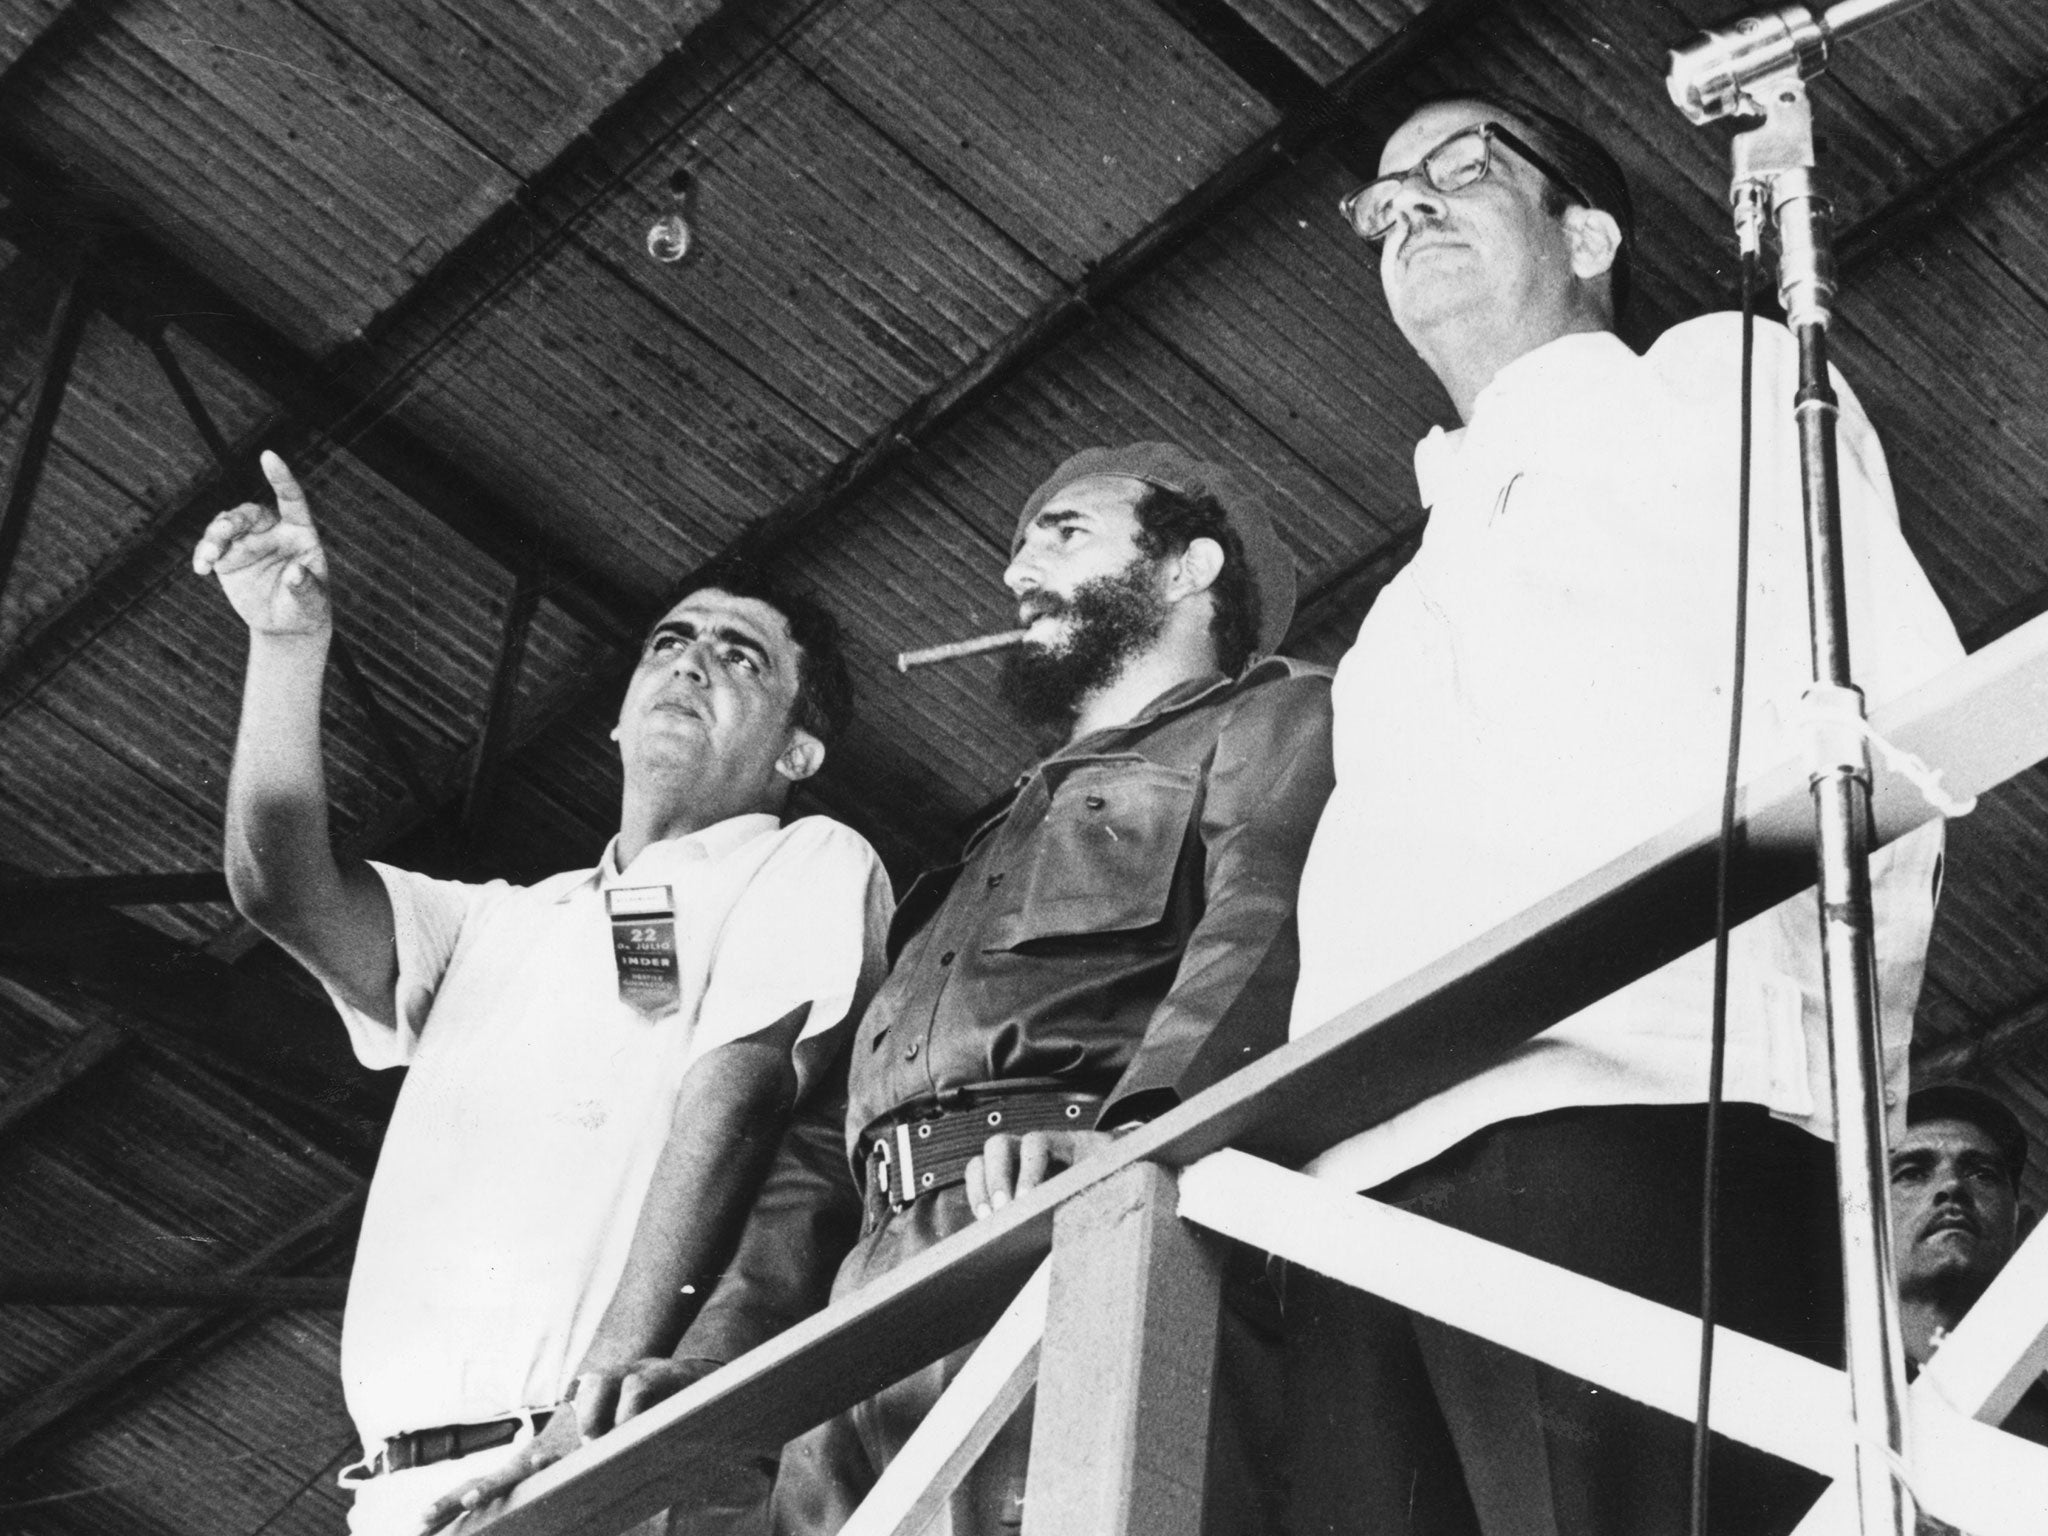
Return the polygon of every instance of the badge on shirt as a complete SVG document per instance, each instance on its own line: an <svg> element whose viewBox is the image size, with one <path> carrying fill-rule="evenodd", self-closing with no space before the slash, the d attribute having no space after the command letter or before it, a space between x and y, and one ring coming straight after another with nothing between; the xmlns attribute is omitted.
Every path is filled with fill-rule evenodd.
<svg viewBox="0 0 2048 1536"><path fill-rule="evenodd" d="M614 888L606 891L620 1000L650 1020L678 1008L680 995L673 897L669 886Z"/></svg>

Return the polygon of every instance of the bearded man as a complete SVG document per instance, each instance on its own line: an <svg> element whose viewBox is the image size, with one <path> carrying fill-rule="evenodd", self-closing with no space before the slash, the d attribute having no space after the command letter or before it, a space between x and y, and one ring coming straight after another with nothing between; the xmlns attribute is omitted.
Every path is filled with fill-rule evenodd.
<svg viewBox="0 0 2048 1536"><path fill-rule="evenodd" d="M1062 744L1029 770L969 838L960 860L927 873L908 892L889 937L892 972L851 1040L844 1122L792 1133L753 1217L739 1256L676 1353L692 1372L733 1357L823 1302L823 1277L842 1253L832 1296L848 1295L1281 1042L1296 972L1294 896L1312 830L1333 783L1327 675L1269 654L1288 631L1296 592L1292 563L1257 496L1231 474L1164 443L1089 449L1064 463L1025 504L1004 577L1029 636L1009 659L1002 693L1021 717ZM778 1531L836 1532L965 1360L961 1350L792 1443L784 1453L773 1507ZM963 1486L955 1530L1016 1529L1029 1439L1028 1413L1006 1430ZM1210 1529L1263 1529L1243 1428L1226 1414L1218 1434ZM1243 1286L1223 1329L1220 1400L1257 1350ZM832 1240L833 1200L859 1238ZM707 1510L691 1530L732 1529Z"/></svg>

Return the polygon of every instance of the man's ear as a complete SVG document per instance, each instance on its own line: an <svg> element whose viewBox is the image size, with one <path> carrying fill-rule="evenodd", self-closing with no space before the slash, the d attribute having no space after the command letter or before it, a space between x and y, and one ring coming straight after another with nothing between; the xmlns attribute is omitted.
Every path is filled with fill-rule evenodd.
<svg viewBox="0 0 2048 1536"><path fill-rule="evenodd" d="M792 731L789 741L775 763L775 772L793 784L813 776L822 767L826 753L825 745L807 730L797 726Z"/></svg>
<svg viewBox="0 0 2048 1536"><path fill-rule="evenodd" d="M2025 1241L2031 1233L2039 1220L2040 1213L2032 1207L2023 1203L2018 1206L2016 1216L2015 1239L2016 1245Z"/></svg>
<svg viewBox="0 0 2048 1536"><path fill-rule="evenodd" d="M1621 236L1617 221L1608 212L1576 204L1565 211L1562 217L1574 274L1582 279L1590 280L1610 270L1620 250Z"/></svg>
<svg viewBox="0 0 2048 1536"><path fill-rule="evenodd" d="M1195 595L1210 589L1220 574L1225 560L1224 552L1216 540L1205 537L1193 538L1170 566L1167 595L1175 599Z"/></svg>

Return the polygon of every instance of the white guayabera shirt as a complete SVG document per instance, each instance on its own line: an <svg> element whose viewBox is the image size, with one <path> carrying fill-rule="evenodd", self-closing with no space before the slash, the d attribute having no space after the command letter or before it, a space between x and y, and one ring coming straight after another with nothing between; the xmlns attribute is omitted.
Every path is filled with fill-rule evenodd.
<svg viewBox="0 0 2048 1536"><path fill-rule="evenodd" d="M1416 557L1379 596L1335 679L1337 788L1320 824L1300 888L1302 966L1291 1024L1297 1037L1719 798L1725 751L1733 620L1740 329L1736 316L1714 315L1673 328L1640 358L1610 333L1568 335L1514 361L1481 394L1465 429L1430 432L1415 453L1428 529ZM1569 1106L1701 1102L1707 1085L1711 947L1685 956L1530 1041L1497 1065L1324 1154L1314 1171L1357 1190L1371 1187L1503 1119ZM1757 326L1749 674L1742 771L1751 779L1798 750L1789 724L1810 674L1798 452L1791 407L1797 347L1782 326ZM1884 455L1860 407L1839 380L1841 473L1854 676L1876 705L1941 672L1963 654L1952 625L1900 534ZM1742 925L1731 950L1727 1096L1830 1134L1816 917L1810 893ZM1929 933L1942 832L1936 823L1881 851L1873 865L1887 1082L1900 1090Z"/></svg>
<svg viewBox="0 0 2048 1536"><path fill-rule="evenodd" d="M344 1325L342 1367L348 1404L368 1450L400 1431L495 1420L558 1401L615 1290L686 1070L707 1052L811 1006L795 1056L800 1083L830 1055L830 1033L878 980L890 898L886 875L869 845L844 825L814 816L781 827L772 815L748 815L648 847L621 873L610 847L596 869L563 874L529 887L462 884L375 865L393 899L399 962L395 1029L341 1007L358 1056L367 1066L409 1065L367 1204ZM680 1005L651 1019L619 999L606 890L671 887Z"/></svg>

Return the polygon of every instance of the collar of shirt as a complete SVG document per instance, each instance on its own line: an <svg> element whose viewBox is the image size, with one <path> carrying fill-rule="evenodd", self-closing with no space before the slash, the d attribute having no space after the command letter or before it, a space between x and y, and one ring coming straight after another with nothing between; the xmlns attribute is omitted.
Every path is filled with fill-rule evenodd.
<svg viewBox="0 0 2048 1536"><path fill-rule="evenodd" d="M647 845L625 871L617 868L617 835L609 841L597 865L581 878L568 883L555 895L558 904L595 885L600 890L621 886L673 884L678 873L692 866L714 862L759 837L773 833L782 825L778 817L767 813L750 813L733 817L681 837L660 840Z"/></svg>
<svg viewBox="0 0 2048 1536"><path fill-rule="evenodd" d="M1471 432L1484 432L1490 418L1514 409L1518 400L1553 401L1575 395L1595 379L1604 378L1615 365L1617 351L1631 360L1637 355L1611 331L1571 333L1554 339L1504 365L1476 398L1469 425L1450 430L1435 425L1415 448L1415 469L1422 505L1433 508L1442 498L1446 481Z"/></svg>
<svg viewBox="0 0 2048 1536"><path fill-rule="evenodd" d="M981 817L965 846L970 852L993 826L1007 816L1019 793L1050 766L1071 758L1097 757L1115 749L1121 741L1169 717L1186 712L1223 690L1286 672L1299 665L1279 656L1267 656L1257 661L1236 679L1214 670L1189 679L1163 692L1130 720L1098 730L1059 749L1020 774L1007 791Z"/></svg>

